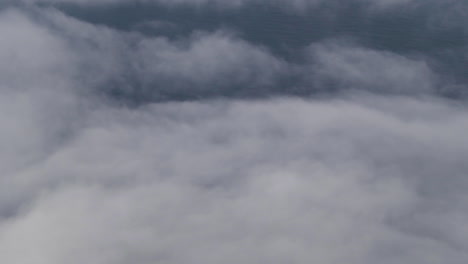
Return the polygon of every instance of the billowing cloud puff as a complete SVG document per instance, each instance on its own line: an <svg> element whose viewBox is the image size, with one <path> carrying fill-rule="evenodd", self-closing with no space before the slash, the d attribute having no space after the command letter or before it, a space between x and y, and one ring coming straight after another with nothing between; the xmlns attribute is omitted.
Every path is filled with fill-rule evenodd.
<svg viewBox="0 0 468 264"><path fill-rule="evenodd" d="M150 39L140 42L137 49L139 59L137 69L140 81L150 84L162 80L167 80L171 85L172 89L184 89L188 85L198 92L206 89L210 90L227 88L240 90L247 87L259 87L273 85L278 76L287 70L283 62L274 57L266 51L225 34L221 33L210 34L196 34L188 40L189 44L169 42L165 39Z"/></svg>
<svg viewBox="0 0 468 264"><path fill-rule="evenodd" d="M77 70L78 81L90 87L106 92L134 96L147 96L150 100L178 95L182 97L215 94L244 94L274 86L276 81L286 75L291 71L286 62L274 56L267 48L255 46L224 30L213 32L195 32L187 37L179 39L170 39L164 36L156 37L147 37L137 33L125 33L104 27L95 27L89 24L72 19L54 11L49 11L44 18L57 35L58 33L62 41L67 43L77 59L74 66Z"/></svg>

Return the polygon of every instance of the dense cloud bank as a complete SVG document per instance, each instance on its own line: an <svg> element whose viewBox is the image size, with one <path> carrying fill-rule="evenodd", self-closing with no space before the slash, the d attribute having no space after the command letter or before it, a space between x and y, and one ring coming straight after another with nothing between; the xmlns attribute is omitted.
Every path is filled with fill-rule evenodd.
<svg viewBox="0 0 468 264"><path fill-rule="evenodd" d="M133 1L35 1L0 4L0 262L18 264L94 263L98 264L163 263L357 263L459 264L468 262L468 212L465 208L468 201L468 110L466 100L466 30L464 1L449 0L443 6L433 1L355 1L346 9L333 1L270 1ZM310 34L303 38L289 30L297 25ZM306 31L314 22L325 29ZM395 16L395 7L404 8L404 16Z"/></svg>

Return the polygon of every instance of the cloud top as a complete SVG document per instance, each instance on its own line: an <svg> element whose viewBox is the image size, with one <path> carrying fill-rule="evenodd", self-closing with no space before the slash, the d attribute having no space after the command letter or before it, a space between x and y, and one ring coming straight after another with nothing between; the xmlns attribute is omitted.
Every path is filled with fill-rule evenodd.
<svg viewBox="0 0 468 264"><path fill-rule="evenodd" d="M329 13L312 20L313 12L304 9L301 13L270 7L260 12L270 12L280 19L268 27L269 21L259 14L261 25L251 21L247 0L234 2L216 1L219 5L232 5L235 9L210 9L201 0L172 10L123 24L92 20L108 11L115 16L136 11L112 9L110 1L96 6L66 8L57 6L5 4L0 13L0 262L28 264L93 263L99 264L162 263L345 263L366 264L376 263L461 264L468 260L467 200L468 172L468 120L463 69L467 54L464 40L449 34L460 32L458 27L434 25L405 19L406 28L392 27L394 13L390 9L366 12L329 5ZM329 28L309 38L295 40L294 34L277 38L277 34L304 21L314 21ZM417 11L411 8L420 1L375 1L380 6L401 5L415 18ZM207 16L209 24L187 23L175 13L184 11L188 17ZM447 41L421 45L438 34L447 36ZM445 11L464 4L453 0L450 8L437 12L439 22ZM296 1L290 4L300 7L320 3L313 1ZM142 7L137 13L151 6L139 1ZM341 12L348 14L343 21L337 16ZM378 31L384 37L367 37ZM429 1L425 4L435 9L437 5ZM411 32L403 41L394 41ZM81 5L92 3L86 1L74 2ZM387 45L378 45L383 38Z"/></svg>

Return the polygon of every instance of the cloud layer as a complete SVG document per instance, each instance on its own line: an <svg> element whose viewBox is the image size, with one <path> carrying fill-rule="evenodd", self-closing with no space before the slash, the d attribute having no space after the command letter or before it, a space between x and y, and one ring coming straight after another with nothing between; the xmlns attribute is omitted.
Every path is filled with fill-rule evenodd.
<svg viewBox="0 0 468 264"><path fill-rule="evenodd" d="M92 13L102 14L102 5L111 8L110 2L75 10L30 2L25 5L5 4L0 11L0 122L0 262L28 264L91 263L101 264L158 263L365 263L462 264L468 260L467 196L468 178L468 121L463 64L466 60L465 42L433 42L433 47L417 44L430 40L435 33L442 35L461 31L443 18L446 10L465 6L461 1L450 1L450 8L436 12L434 24L407 23L425 32L385 45L363 33L380 31L390 40L408 33L400 28L385 28L392 20L392 11L379 10L383 23L371 12L355 12L351 21L367 21L374 28L366 29L361 22L350 31L339 31L340 26L318 33L312 41L282 41L293 36L275 28L255 39L240 20L222 20L250 10L239 7L248 1L230 2L242 11L187 8L188 16L209 11L214 27L191 25L164 15L134 21L125 25L94 21ZM291 15L290 9L274 9L270 11L293 25L296 18L314 16L313 10ZM412 13L415 1L379 1L377 5L403 4ZM329 17L321 22L334 20L339 8L333 6ZM312 1L296 1L297 6L308 5ZM210 4L223 1L197 1ZM285 38L275 38L281 31Z"/></svg>

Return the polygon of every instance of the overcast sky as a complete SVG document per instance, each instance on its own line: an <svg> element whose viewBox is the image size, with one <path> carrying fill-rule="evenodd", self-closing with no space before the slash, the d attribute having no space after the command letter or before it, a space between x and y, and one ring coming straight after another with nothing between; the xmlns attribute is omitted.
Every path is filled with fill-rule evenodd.
<svg viewBox="0 0 468 264"><path fill-rule="evenodd" d="M464 264L468 262L468 38L468 2L461 0L58 0L1 1L0 6L0 264L153 264L222 263L323 264Z"/></svg>

